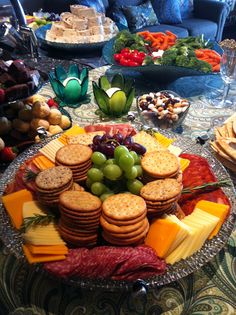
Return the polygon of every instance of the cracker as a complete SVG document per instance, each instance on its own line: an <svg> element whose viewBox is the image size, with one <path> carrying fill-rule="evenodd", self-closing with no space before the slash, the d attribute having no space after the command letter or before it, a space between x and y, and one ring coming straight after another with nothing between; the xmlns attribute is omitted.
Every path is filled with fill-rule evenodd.
<svg viewBox="0 0 236 315"><path fill-rule="evenodd" d="M147 218L145 218L142 223L141 227L135 230L130 232L120 233L116 233L108 231L104 229L104 232L108 235L115 238L120 239L129 239L134 237L139 236L144 232L149 225Z"/></svg>
<svg viewBox="0 0 236 315"><path fill-rule="evenodd" d="M173 154L167 151L156 151L145 154L141 161L141 165L144 171L148 173L150 176L155 177L161 177L163 178L171 176L175 176L179 170L179 161L177 157Z"/></svg>
<svg viewBox="0 0 236 315"><path fill-rule="evenodd" d="M143 222L145 219L145 218L134 224L133 224L122 226L117 225L109 223L102 215L100 218L101 227L102 225L103 229L109 232L114 233L129 233L135 231L140 228L143 224Z"/></svg>
<svg viewBox="0 0 236 315"><path fill-rule="evenodd" d="M57 151L56 156L56 161L64 165L68 165L71 166L80 164L84 163L90 159L93 152L91 148L87 146L78 144L72 144L70 145L66 145Z"/></svg>
<svg viewBox="0 0 236 315"><path fill-rule="evenodd" d="M223 139L219 139L217 142L219 145L227 155L231 157L235 162L236 160L236 139L234 138L221 138Z"/></svg>
<svg viewBox="0 0 236 315"><path fill-rule="evenodd" d="M153 181L145 185L141 188L140 195L146 200L155 201L159 200L160 201L170 200L168 199L174 198L180 194L182 189L182 185L175 179L171 178L168 178L164 179Z"/></svg>
<svg viewBox="0 0 236 315"><path fill-rule="evenodd" d="M77 144L88 145L93 143L93 140L94 136L98 135L102 136L106 132L102 131L95 131L97 132L92 132L81 134L74 136L67 136L67 138L66 139L68 144Z"/></svg>
<svg viewBox="0 0 236 315"><path fill-rule="evenodd" d="M161 144L152 136L146 132L145 131L141 131L139 132L133 136L134 143L135 142L136 142L142 145L146 148L146 153L159 150L158 151L162 150L166 151L167 150L166 147Z"/></svg>
<svg viewBox="0 0 236 315"><path fill-rule="evenodd" d="M113 195L109 197L103 202L102 209L105 215L113 219L122 220L127 220L134 219L146 212L146 204L144 200L139 196L134 195L129 193L122 193L114 195Z"/></svg>
<svg viewBox="0 0 236 315"><path fill-rule="evenodd" d="M68 168L64 166L57 166L45 170L39 173L36 178L35 181L36 185L39 189L43 189L48 190L57 189L66 185L72 180L72 171Z"/></svg>
<svg viewBox="0 0 236 315"><path fill-rule="evenodd" d="M225 124L227 130L228 136L228 137L233 138L235 138L235 134L233 128L233 121L230 121Z"/></svg>
<svg viewBox="0 0 236 315"><path fill-rule="evenodd" d="M113 219L107 216L103 213L102 212L102 216L108 223L113 224L119 226L130 226L140 222L146 217L146 212L143 213L143 214L138 217L134 219L128 220L121 220Z"/></svg>
<svg viewBox="0 0 236 315"><path fill-rule="evenodd" d="M100 199L97 197L88 192L82 191L66 191L60 195L60 197L59 201L62 206L67 209L69 209L80 212L88 211L92 211L96 210L100 208L102 203Z"/></svg>

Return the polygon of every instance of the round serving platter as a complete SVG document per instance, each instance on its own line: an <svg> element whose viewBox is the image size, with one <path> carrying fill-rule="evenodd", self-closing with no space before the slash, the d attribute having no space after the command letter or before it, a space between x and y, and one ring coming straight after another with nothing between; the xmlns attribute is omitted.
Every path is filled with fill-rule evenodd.
<svg viewBox="0 0 236 315"><path fill-rule="evenodd" d="M168 266L167 270L164 274L155 276L148 279L144 279L144 283L147 288L153 288L157 286L161 286L180 279L196 271L206 264L223 248L229 237L233 229L236 217L236 200L234 187L229 175L223 166L214 157L210 151L188 139L168 131L161 130L162 134L170 138L176 138L174 145L178 146L186 153L200 155L207 159L214 173L218 180L223 179L230 179L232 186L222 188L229 199L231 203L231 211L229 216L222 226L218 235L211 240L208 240L200 250L190 257ZM4 244L10 252L15 255L17 259L25 259L21 246L23 241L20 233L13 228L9 218L1 202L0 207L0 235ZM67 278L56 278L69 285L91 289L99 288L112 291L123 290L129 290L133 288L135 281L120 281L95 279ZM4 172L0 185L0 193L2 194L6 186L14 177L17 170L23 162L37 153L40 148L57 136L34 145L17 157ZM40 273L53 277L44 271L40 264L28 267Z"/></svg>

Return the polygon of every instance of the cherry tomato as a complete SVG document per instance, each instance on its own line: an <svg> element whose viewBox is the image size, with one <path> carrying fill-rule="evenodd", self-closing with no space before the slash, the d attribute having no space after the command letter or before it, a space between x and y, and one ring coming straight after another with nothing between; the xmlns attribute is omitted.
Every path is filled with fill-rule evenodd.
<svg viewBox="0 0 236 315"><path fill-rule="evenodd" d="M139 65L137 62L130 60L128 62L128 66L132 67L136 66L140 66Z"/></svg>
<svg viewBox="0 0 236 315"><path fill-rule="evenodd" d="M130 50L127 46L126 48L123 48L120 53L122 54L126 52L130 52Z"/></svg>
<svg viewBox="0 0 236 315"><path fill-rule="evenodd" d="M126 59L122 56L119 62L120 62L120 64L124 66L128 66L129 60Z"/></svg>
<svg viewBox="0 0 236 315"><path fill-rule="evenodd" d="M146 54L143 52L139 52L138 55L143 58L145 58Z"/></svg>
<svg viewBox="0 0 236 315"><path fill-rule="evenodd" d="M120 61L122 55L120 54L114 54L114 56L113 56L115 61Z"/></svg>

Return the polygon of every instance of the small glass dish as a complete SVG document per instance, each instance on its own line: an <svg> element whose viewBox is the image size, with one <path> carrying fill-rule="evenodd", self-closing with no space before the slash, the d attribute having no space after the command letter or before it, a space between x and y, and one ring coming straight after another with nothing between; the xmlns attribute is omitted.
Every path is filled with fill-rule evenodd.
<svg viewBox="0 0 236 315"><path fill-rule="evenodd" d="M137 97L136 102L138 112L140 119L144 125L153 128L170 129L174 130L178 128L183 122L187 114L190 107L190 102L186 99L181 97L176 93L172 91L168 90L164 90L157 92L151 92Z"/></svg>

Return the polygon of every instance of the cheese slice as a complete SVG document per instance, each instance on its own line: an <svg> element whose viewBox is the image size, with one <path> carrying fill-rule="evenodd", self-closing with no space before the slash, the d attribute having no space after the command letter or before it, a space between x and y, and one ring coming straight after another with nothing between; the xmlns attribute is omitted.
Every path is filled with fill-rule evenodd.
<svg viewBox="0 0 236 315"><path fill-rule="evenodd" d="M32 254L43 254L60 255L64 255L68 254L68 249L66 245L48 245L50 246L42 245L37 245L27 244L27 246L29 250Z"/></svg>
<svg viewBox="0 0 236 315"><path fill-rule="evenodd" d="M35 254L31 253L27 245L23 245L23 250L25 255L27 259L30 264L37 263L53 261L65 260L66 256L61 254L56 255L40 254Z"/></svg>
<svg viewBox="0 0 236 315"><path fill-rule="evenodd" d="M184 172L185 169L189 166L190 162L190 160L181 158L179 158L180 166L181 171Z"/></svg>
<svg viewBox="0 0 236 315"><path fill-rule="evenodd" d="M191 228L187 225L185 224L174 215L165 215L164 217L168 220L177 224L180 228L179 232L178 232L176 237L175 239L167 251L165 255L166 256L168 256L186 237L190 234L191 230Z"/></svg>
<svg viewBox="0 0 236 315"><path fill-rule="evenodd" d="M54 163L45 156L41 155L39 156L38 156L33 159L33 163L42 171L44 170L55 166L55 163Z"/></svg>
<svg viewBox="0 0 236 315"><path fill-rule="evenodd" d="M150 152L163 150L167 150L167 148L156 140L157 139L144 131L141 131L139 132L133 136L134 143L135 142L136 142L142 145L146 148L146 152Z"/></svg>
<svg viewBox="0 0 236 315"><path fill-rule="evenodd" d="M31 192L25 189L24 189L5 196L2 196L2 201L5 208L10 218L13 225L18 229L20 228L23 221L22 209L25 202L33 200L33 196Z"/></svg>
<svg viewBox="0 0 236 315"><path fill-rule="evenodd" d="M46 225L34 225L28 228L26 232L23 234L23 238L24 238L26 242L35 245L61 245L65 244L60 235L54 222L52 222ZM39 202L35 201L31 201L33 202L28 202L24 203L22 211L23 218L31 217L35 215L35 214L46 215L48 212L46 207L42 206Z"/></svg>
<svg viewBox="0 0 236 315"><path fill-rule="evenodd" d="M157 141L161 144L167 148L177 139L171 139L166 137L160 133L155 133L154 135Z"/></svg>
<svg viewBox="0 0 236 315"><path fill-rule="evenodd" d="M79 134L84 134L85 132L84 128L81 127L77 125L75 125L73 126L62 134L58 139L59 141L65 145L66 143L67 145L67 137L70 136L75 136Z"/></svg>
<svg viewBox="0 0 236 315"><path fill-rule="evenodd" d="M171 145L168 146L168 150L176 156L178 157L182 152L182 149L178 147L171 144Z"/></svg>
<svg viewBox="0 0 236 315"><path fill-rule="evenodd" d="M202 200L196 204L195 209L200 209L219 218L219 222L218 223L211 233L208 238L211 239L218 234L219 231L222 225L225 221L225 220L228 215L230 210L230 206L225 204L220 204L208 201Z"/></svg>
<svg viewBox="0 0 236 315"><path fill-rule="evenodd" d="M163 258L172 244L175 240L179 232L180 228L175 222L172 222L163 218L165 219L158 219L151 223L149 230L145 239L145 244L153 248L156 252L157 256Z"/></svg>
<svg viewBox="0 0 236 315"><path fill-rule="evenodd" d="M38 150L52 162L55 163L55 159L56 153L60 148L64 146L64 144L57 139L55 139L51 141L46 145L42 148Z"/></svg>

